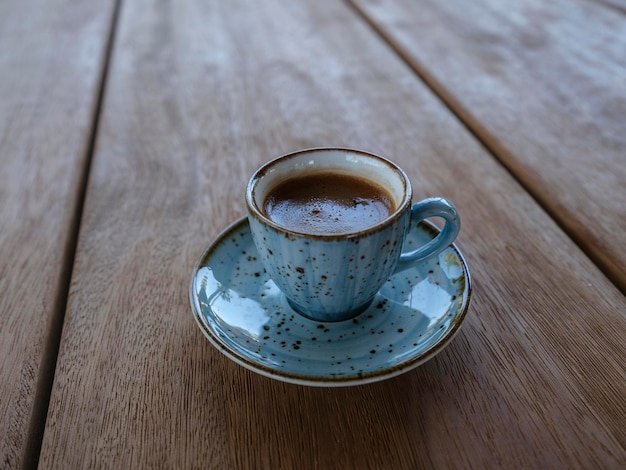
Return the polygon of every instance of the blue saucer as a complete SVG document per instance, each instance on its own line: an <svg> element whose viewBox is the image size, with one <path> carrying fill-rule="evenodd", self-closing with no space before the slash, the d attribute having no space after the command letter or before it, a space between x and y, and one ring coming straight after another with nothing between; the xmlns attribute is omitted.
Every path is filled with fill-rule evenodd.
<svg viewBox="0 0 626 470"><path fill-rule="evenodd" d="M190 300L194 316L201 330L214 346L231 359L249 369L269 377L288 382L318 386L346 386L378 381L398 375L416 367L433 357L444 348L458 331L468 311L471 293L470 275L464 258L453 244L423 267L409 269L391 277L380 290L371 306L354 319L333 323L320 323L303 317L291 309L283 295L264 270L251 237L247 218L242 218L225 229L205 250L194 270L190 288ZM423 222L410 230L405 243L405 252L435 237L439 230L431 223Z"/></svg>

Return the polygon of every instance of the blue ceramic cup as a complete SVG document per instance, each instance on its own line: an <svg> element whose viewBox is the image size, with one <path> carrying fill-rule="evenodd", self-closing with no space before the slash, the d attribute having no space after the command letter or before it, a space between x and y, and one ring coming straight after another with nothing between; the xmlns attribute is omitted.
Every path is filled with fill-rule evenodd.
<svg viewBox="0 0 626 470"><path fill-rule="evenodd" d="M346 320L364 311L387 279L395 273L424 262L439 253L453 242L460 229L460 218L453 204L444 198L429 198L413 204L411 185L404 171L387 159L363 151L337 148L321 148L304 150L285 155L267 163L255 172L247 185L246 200L252 236L265 269L295 311L313 320L325 322ZM276 223L263 210L268 195L279 183L316 172L332 173L359 177L386 189L393 200L393 210L385 219L365 228L330 235L304 232ZM412 252L402 253L402 245L410 226L430 217L442 217L445 222L443 229L434 239Z"/></svg>

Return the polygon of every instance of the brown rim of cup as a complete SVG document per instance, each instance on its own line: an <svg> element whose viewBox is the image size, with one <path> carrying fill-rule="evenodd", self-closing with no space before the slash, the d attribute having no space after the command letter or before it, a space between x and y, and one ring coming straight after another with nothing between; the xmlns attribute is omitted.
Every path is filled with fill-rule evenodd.
<svg viewBox="0 0 626 470"><path fill-rule="evenodd" d="M300 150L281 155L267 162L257 169L250 179L246 189L246 202L248 213L264 224L275 230L283 233L289 237L305 237L331 241L360 237L382 230L399 217L412 205L412 188L406 173L396 164L388 159L366 151L356 149L337 147L319 147ZM334 152L332 151L344 152L362 155L369 158L373 158L382 162L390 167L399 175L404 184L404 195L401 202L392 214L382 221L365 229L354 232L348 232L340 234L315 234L295 231L277 223L268 218L258 206L255 200L254 191L256 185L272 167L287 159L297 157L309 153Z"/></svg>

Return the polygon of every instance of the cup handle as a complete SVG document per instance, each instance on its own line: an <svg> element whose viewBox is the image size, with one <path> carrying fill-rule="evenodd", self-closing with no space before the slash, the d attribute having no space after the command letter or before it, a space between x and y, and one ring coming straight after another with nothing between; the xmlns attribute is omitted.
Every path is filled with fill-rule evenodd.
<svg viewBox="0 0 626 470"><path fill-rule="evenodd" d="M409 227L419 223L421 221L431 217L440 217L444 219L445 223L443 228L437 236L421 247L411 252L401 254L395 273L405 270L429 258L438 254L451 244L457 236L460 230L460 217L456 208L451 202L443 198L427 198L412 205Z"/></svg>

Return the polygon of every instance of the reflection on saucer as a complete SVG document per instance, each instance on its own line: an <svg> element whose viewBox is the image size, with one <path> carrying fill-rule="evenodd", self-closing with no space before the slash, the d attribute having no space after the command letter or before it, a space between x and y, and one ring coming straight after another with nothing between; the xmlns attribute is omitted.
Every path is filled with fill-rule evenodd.
<svg viewBox="0 0 626 470"><path fill-rule="evenodd" d="M469 272L461 253L452 245L429 263L394 275L386 282L369 308L353 319L335 323L320 323L303 317L292 310L283 295L264 270L251 238L247 219L243 218L229 227L206 249L194 271L190 291L191 304L195 319L203 332L216 347L234 361L258 373L284 381L317 386L345 386L377 381L397 375L418 366L441 351L459 329L467 313L471 292ZM422 222L408 233L405 251L425 243L437 234L437 229L430 224Z"/></svg>

